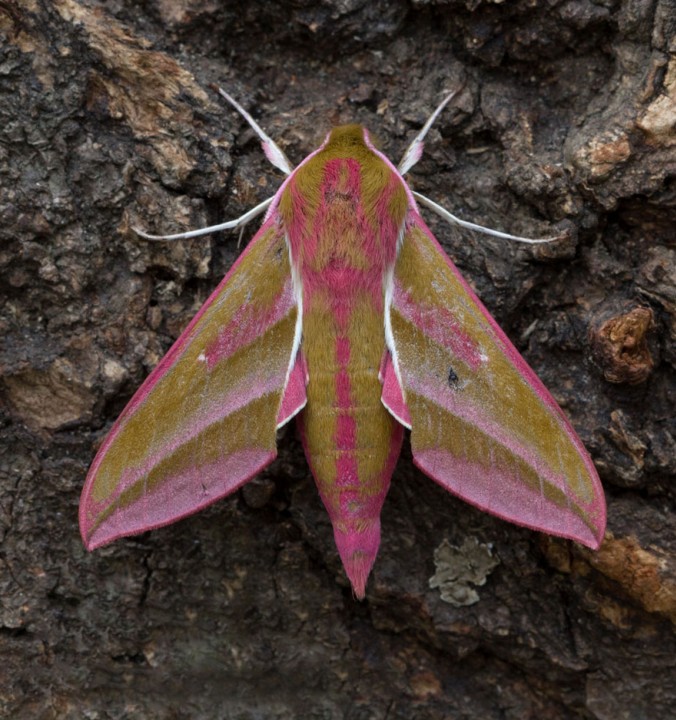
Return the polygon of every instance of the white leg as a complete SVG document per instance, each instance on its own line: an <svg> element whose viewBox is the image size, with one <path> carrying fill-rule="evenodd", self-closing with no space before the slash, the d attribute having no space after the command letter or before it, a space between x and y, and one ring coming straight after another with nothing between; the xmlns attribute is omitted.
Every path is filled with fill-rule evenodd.
<svg viewBox="0 0 676 720"><path fill-rule="evenodd" d="M414 191L413 194L418 201L432 210L448 222L454 224L492 236L504 239L512 240L529 244L539 244L552 242L561 239L562 236L558 236L538 239L531 239L513 235L494 230L466 221L462 220L428 198Z"/></svg>
<svg viewBox="0 0 676 720"><path fill-rule="evenodd" d="M133 227L134 232L145 239L152 240L174 240L191 238L200 236L219 231L239 228L243 228L249 221L261 214L268 208L274 198L274 196L267 199L247 212L239 218L216 225L182 233L167 235L151 235L137 228Z"/></svg>

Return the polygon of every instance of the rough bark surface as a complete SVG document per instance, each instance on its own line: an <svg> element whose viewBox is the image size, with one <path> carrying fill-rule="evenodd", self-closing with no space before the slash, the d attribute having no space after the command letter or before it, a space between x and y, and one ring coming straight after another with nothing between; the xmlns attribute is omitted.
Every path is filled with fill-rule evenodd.
<svg viewBox="0 0 676 720"><path fill-rule="evenodd" d="M676 517L674 513L676 313L676 14L672 0L297 0L288 2L9 0L0 2L0 408L0 718L302 718L673 719L676 702ZM354 601L333 544L332 533L292 428L281 436L279 460L236 496L180 523L86 554L77 531L77 504L88 464L110 424L237 256L236 236L168 243L141 242L129 229L134 224L156 232L181 231L237 216L272 193L279 183L250 130L207 87L220 83L245 104L297 163L333 124L365 123L395 160L446 89L465 86L429 136L425 157L412 173L412 185L466 219L535 237L568 227L570 241L535 250L431 224L449 253L567 412L599 467L609 502L608 534L599 553L506 524L452 498L415 470L405 449L383 512L383 544L364 603ZM429 586L437 547L471 547L490 543L498 562L471 606L455 607Z"/></svg>

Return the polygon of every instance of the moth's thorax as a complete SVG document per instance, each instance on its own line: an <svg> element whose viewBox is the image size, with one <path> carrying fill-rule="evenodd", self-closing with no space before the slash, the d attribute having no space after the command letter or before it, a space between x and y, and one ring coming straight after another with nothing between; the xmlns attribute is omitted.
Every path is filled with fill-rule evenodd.
<svg viewBox="0 0 676 720"><path fill-rule="evenodd" d="M374 279L379 278L395 262L398 237L403 224L408 204L405 187L399 175L369 147L365 130L357 124L337 127L329 135L322 149L299 167L290 178L280 200L279 209L288 235L293 261L306 279L306 274L320 274L324 283L335 282L337 291L346 281L345 273L351 271L355 280L365 280L364 272Z"/></svg>

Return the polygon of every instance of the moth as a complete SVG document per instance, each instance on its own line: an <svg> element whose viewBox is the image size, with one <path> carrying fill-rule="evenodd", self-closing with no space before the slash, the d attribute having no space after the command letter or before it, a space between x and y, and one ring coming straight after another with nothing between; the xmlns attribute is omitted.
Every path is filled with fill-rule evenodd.
<svg viewBox="0 0 676 720"><path fill-rule="evenodd" d="M231 494L275 459L277 430L296 417L308 463L332 523L336 546L355 595L361 599L380 544L380 514L407 428L416 466L447 490L483 510L520 525L599 547L605 528L605 498L593 463L562 411L451 263L423 221L418 203L463 226L507 238L522 239L462 221L409 187L403 177L420 159L427 131L454 94L448 95L430 117L396 166L374 146L366 129L356 124L331 130L322 144L294 169L281 150L233 98L219 90L259 135L266 157L287 176L276 194L236 220L162 239L184 238L241 226L264 212L261 228L205 304L131 400L104 441L88 473L80 504L80 530L89 550L123 537L168 524Z"/></svg>

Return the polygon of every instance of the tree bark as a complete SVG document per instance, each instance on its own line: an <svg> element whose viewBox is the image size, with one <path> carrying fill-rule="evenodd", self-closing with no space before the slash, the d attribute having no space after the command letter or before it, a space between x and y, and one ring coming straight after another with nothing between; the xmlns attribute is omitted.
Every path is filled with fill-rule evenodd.
<svg viewBox="0 0 676 720"><path fill-rule="evenodd" d="M100 3L77 0L0 1L0 410L0 717L7 718L523 718L672 719L676 705L676 516L674 512L675 441L676 235L676 13L672 0L517 0L502 4L480 0L298 0L284 3L195 0ZM411 185L465 219L535 238L566 230L568 240L535 249L454 230L428 218L442 244L567 413L600 469L608 501L608 533L598 553L506 523L452 498L414 468L405 446L383 513L382 547L363 603L353 599L333 542L332 531L292 426L281 435L278 459L238 494L178 523L87 554L78 535L77 505L87 466L113 421L240 252L234 236L151 244L136 237L132 225L157 233L178 232L237 217L273 193L282 177L266 163L254 134L208 87L215 81L237 97L297 164L338 123L357 122L369 127L395 162L445 91L464 86L428 136L424 158L411 173ZM489 544L499 564L488 569L474 605L449 605L429 582L443 540L460 549Z"/></svg>

